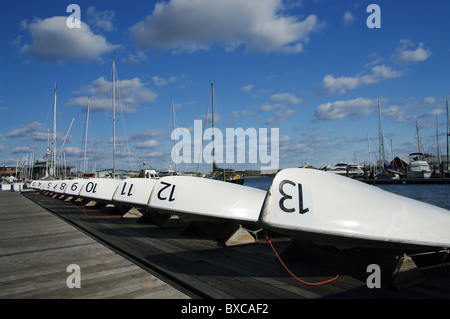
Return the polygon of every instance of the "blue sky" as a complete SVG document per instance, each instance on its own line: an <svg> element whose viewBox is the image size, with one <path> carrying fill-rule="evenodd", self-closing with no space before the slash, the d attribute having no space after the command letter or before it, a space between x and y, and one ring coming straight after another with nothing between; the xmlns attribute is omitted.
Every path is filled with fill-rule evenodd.
<svg viewBox="0 0 450 319"><path fill-rule="evenodd" d="M0 79L0 165L14 165L33 153L37 160L45 155L48 131L52 126L53 88L57 84L57 145L59 149L73 119L64 149L66 161L77 169L83 147L87 99L91 95L91 107L88 136L89 167L112 167L111 66L115 55L121 101L117 103L116 135L117 141L117 167L138 170L144 157L151 167L162 169L171 164L171 98L175 102L177 126L192 129L195 119L204 119L212 82L215 88L215 126L225 132L226 128L279 128L279 168L300 166L306 162L318 166L344 161L369 162L368 136L370 140L372 162L378 155L378 121L377 100L381 105L387 157L406 156L416 150L416 121L419 122L421 141L424 151L436 154L436 115L438 119L440 148L445 152L446 100L450 100L450 35L448 21L450 1L402 1L248 0L95 1L19 1L2 2L1 18ZM72 2L80 7L81 28L67 28L66 20L71 13L65 11ZM365 11L372 2L379 5L381 28L368 28L366 21L371 13ZM222 167L258 169L261 163L227 164ZM179 170L195 170L197 165L179 164ZM200 171L210 171L210 165L201 164Z"/></svg>

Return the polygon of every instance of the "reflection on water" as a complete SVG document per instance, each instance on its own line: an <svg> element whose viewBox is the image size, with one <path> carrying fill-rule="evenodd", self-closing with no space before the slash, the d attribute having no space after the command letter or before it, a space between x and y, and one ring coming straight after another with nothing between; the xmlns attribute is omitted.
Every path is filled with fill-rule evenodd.
<svg viewBox="0 0 450 319"><path fill-rule="evenodd" d="M450 210L450 184L392 184L388 185L375 185L384 190L400 195L438 206ZM246 178L244 185L264 190L268 190L272 182L273 178L271 177L263 177L259 178Z"/></svg>

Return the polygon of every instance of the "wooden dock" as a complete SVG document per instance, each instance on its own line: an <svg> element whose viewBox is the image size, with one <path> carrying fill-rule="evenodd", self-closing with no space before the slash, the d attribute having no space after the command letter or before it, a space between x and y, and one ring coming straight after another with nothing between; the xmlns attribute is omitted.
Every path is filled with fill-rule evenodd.
<svg viewBox="0 0 450 319"><path fill-rule="evenodd" d="M146 271L117 253L101 244L86 234L20 194L3 190L0 194L0 299L16 299L93 298L189 298L189 296ZM66 268L73 263L80 267L80 288L68 288L67 279L76 272ZM76 279L69 280L69 286L74 286Z"/></svg>
<svg viewBox="0 0 450 319"><path fill-rule="evenodd" d="M384 264L385 256L379 259L372 251L363 251L350 255L315 247L306 247L298 259L288 258L284 259L285 264L296 276L309 283L321 282L339 275L337 279L323 285L308 285L297 280L283 267L264 238L259 238L259 243L227 247L223 247L213 238L200 234L181 235L181 231L188 221L174 218L161 227L139 221L135 218L123 218L108 210L83 209L70 202L33 192L18 194L0 194L0 209L1 245L0 263L1 275L0 297L19 298L27 297L54 298L64 296L68 298L127 298L131 297L174 298L196 297L218 299L308 299L361 298L365 299L450 298L450 263L448 259L438 266L420 268L424 280L410 285L406 289L394 290L391 286L392 264ZM152 295L151 289L156 283L147 281L142 288L138 273L140 267L147 269L177 288L164 293ZM78 263L85 278L83 289L67 289L65 282L68 275L65 268L69 263ZM366 282L369 276L367 265L375 263L380 264L382 272L381 288L369 288ZM274 247L279 253L289 248L293 239L273 236ZM118 280L136 272L134 292L127 282ZM89 280L99 284L88 291ZM95 242L100 242L118 252L121 256ZM36 273L31 263L38 263L40 271ZM110 276L108 269L100 270L103 266L124 271L111 270ZM49 212L34 204L30 200L46 208ZM36 242L42 237L43 244Z"/></svg>

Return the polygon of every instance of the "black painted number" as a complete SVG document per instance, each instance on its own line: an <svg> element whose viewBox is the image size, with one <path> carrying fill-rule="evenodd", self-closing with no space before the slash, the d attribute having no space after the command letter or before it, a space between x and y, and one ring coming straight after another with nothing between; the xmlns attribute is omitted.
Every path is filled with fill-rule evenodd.
<svg viewBox="0 0 450 319"><path fill-rule="evenodd" d="M163 182L160 183L166 185L160 190L159 191L157 195L158 199L163 200L169 200L169 202L175 200L174 195L174 191L176 186L169 183ZM165 197L162 197L162 193L167 189L170 189L170 193L169 198Z"/></svg>
<svg viewBox="0 0 450 319"><path fill-rule="evenodd" d="M125 195L126 194L127 196L131 196L132 195L132 191L131 193L134 184L130 184L129 189L128 187L128 192L126 188L127 187L127 183L125 182L121 192L121 195Z"/></svg>
<svg viewBox="0 0 450 319"><path fill-rule="evenodd" d="M301 214L307 213L309 210L309 208L303 208L303 194L302 185L299 183L295 183L289 180L284 180L280 182L279 187L279 191L282 196L279 202L279 206L281 210L287 213L291 213L295 212L295 207L289 208L291 207L286 207L285 202L287 200L292 200L293 196L293 195L286 193L285 186L287 184L292 186L298 188L299 212Z"/></svg>
<svg viewBox="0 0 450 319"><path fill-rule="evenodd" d="M89 192L96 193L97 183L89 182L86 186L86 192Z"/></svg>

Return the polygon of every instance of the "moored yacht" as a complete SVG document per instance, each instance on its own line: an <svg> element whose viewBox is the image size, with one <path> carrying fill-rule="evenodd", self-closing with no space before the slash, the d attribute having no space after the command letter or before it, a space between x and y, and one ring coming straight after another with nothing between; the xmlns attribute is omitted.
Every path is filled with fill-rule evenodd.
<svg viewBox="0 0 450 319"><path fill-rule="evenodd" d="M409 177L412 178L428 178L430 177L432 172L428 163L424 158L423 154L421 153L411 153L410 156L409 173Z"/></svg>
<svg viewBox="0 0 450 319"><path fill-rule="evenodd" d="M335 165L335 166L331 167L327 166L326 170L333 173L353 178L363 177L364 175L364 171L361 165L354 163L344 163L340 162Z"/></svg>

